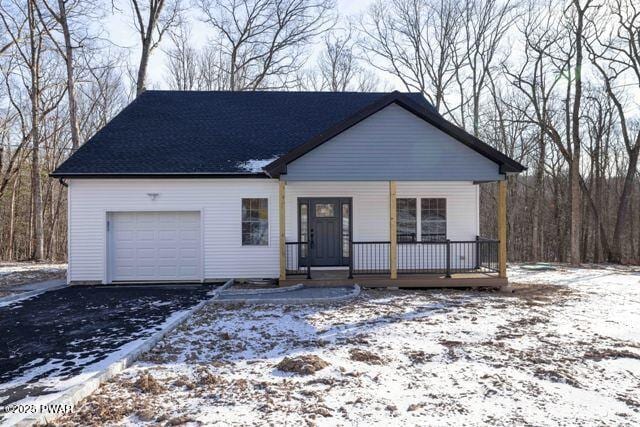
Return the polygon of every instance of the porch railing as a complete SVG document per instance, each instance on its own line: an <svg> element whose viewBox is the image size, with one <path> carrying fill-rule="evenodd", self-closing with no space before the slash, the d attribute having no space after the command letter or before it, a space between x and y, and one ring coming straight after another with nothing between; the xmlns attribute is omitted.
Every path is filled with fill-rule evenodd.
<svg viewBox="0 0 640 427"><path fill-rule="evenodd" d="M349 276L356 274L390 274L389 263L390 241L373 241L369 242L351 241L351 255L349 269Z"/></svg>
<svg viewBox="0 0 640 427"><path fill-rule="evenodd" d="M478 236L475 240L463 241L453 241L449 240L429 242L397 242L397 268L398 274L444 274L448 277L455 273L486 272L498 272L498 240L485 238ZM349 262L349 276L368 274L390 274L389 259L391 243L387 241L352 241ZM285 248L286 254L286 275L305 275L311 279L311 267L308 261L309 247L308 242L286 242Z"/></svg>
<svg viewBox="0 0 640 427"><path fill-rule="evenodd" d="M478 261L477 269L493 272L499 272L499 262L498 257L499 249L499 240L486 238L478 236L476 239L477 243L478 253L477 257Z"/></svg>
<svg viewBox="0 0 640 427"><path fill-rule="evenodd" d="M478 236L476 240L462 241L453 241L449 240L429 242L422 242L418 241L397 243L397 274L444 274L448 276L454 273L487 272L498 272L498 240L483 238ZM383 241L367 242L358 242L352 242L352 252L353 256L350 261L350 276L361 274L389 274L389 258L390 242Z"/></svg>
<svg viewBox="0 0 640 427"><path fill-rule="evenodd" d="M309 251L308 242L285 242L285 269L287 275L305 275L309 280L311 277L310 265L307 261L308 259L307 255Z"/></svg>

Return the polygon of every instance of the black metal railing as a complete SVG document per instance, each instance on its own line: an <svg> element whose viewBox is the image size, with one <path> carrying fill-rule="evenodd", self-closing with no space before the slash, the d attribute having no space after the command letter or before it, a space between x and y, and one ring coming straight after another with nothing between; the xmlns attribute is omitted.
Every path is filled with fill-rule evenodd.
<svg viewBox="0 0 640 427"><path fill-rule="evenodd" d="M477 269L484 271L498 272L499 268L499 261L498 257L499 249L499 240L486 238L478 236L476 239L477 243Z"/></svg>
<svg viewBox="0 0 640 427"><path fill-rule="evenodd" d="M497 272L499 267L498 262L498 251L499 241L478 236L475 240L463 241L453 241L449 240L426 242L417 241L397 243L397 270L399 274L445 274L448 278L454 273L485 272ZM352 241L349 262L349 276L365 274L390 274L390 241ZM311 279L311 267L308 261L309 246L308 242L286 242L285 248L286 254L286 275L305 275Z"/></svg>
<svg viewBox="0 0 640 427"><path fill-rule="evenodd" d="M397 269L399 274L438 273L446 273L447 269L448 249L449 249L448 242L446 241L424 242L417 241L413 242L402 242L397 244Z"/></svg>
<svg viewBox="0 0 640 427"><path fill-rule="evenodd" d="M285 269L287 275L306 275L308 280L311 278L310 264L307 262L309 250L308 242L285 242Z"/></svg>
<svg viewBox="0 0 640 427"><path fill-rule="evenodd" d="M390 271L389 267L390 263L389 258L390 241L379 241L363 242L353 241L351 244L351 256L349 266L349 278L356 274L388 274Z"/></svg>
<svg viewBox="0 0 640 427"><path fill-rule="evenodd" d="M426 242L417 241L397 243L397 270L399 274L445 274L448 278L454 273L465 273L482 271L487 272L498 272L498 240L484 238L477 236L476 240L462 241L453 241L449 240ZM353 256L350 261L350 276L360 274L385 274L390 272L389 259L390 241L360 242L352 242L352 252Z"/></svg>

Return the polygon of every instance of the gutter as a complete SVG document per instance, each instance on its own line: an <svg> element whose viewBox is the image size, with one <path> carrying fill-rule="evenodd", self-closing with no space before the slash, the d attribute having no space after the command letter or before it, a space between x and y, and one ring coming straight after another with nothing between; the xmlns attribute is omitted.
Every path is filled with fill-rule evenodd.
<svg viewBox="0 0 640 427"><path fill-rule="evenodd" d="M267 179L271 177L265 173L251 173L239 172L217 173L130 173L63 173L51 172L48 177L57 178L61 180L65 178L82 179L183 179L206 178L242 178Z"/></svg>

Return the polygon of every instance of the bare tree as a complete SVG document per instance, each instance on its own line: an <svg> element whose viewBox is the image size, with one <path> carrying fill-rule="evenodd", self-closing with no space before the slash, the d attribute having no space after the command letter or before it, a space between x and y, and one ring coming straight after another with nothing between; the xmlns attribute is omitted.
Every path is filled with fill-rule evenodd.
<svg viewBox="0 0 640 427"><path fill-rule="evenodd" d="M203 90L222 90L229 89L229 75L226 70L230 69L228 59L225 53L215 47L216 43L210 43L200 51L197 59L198 69L198 89Z"/></svg>
<svg viewBox="0 0 640 427"><path fill-rule="evenodd" d="M581 143L580 124L583 70L582 71L583 55L584 22L586 12L593 0L585 0L581 5L581 0L573 0L572 4L573 8L575 26L574 31L575 51L574 74L574 97L571 112L571 145L568 145L570 156L570 180L571 202L571 231L570 262L575 265L581 263L580 244L580 231L582 218L581 213L581 200L580 173Z"/></svg>
<svg viewBox="0 0 640 427"><path fill-rule="evenodd" d="M387 2L378 0L370 8L360 25L362 35L360 43L363 52L368 62L372 67L397 77L408 91L420 91L439 110L452 116L453 110L447 105L447 97L455 80L457 71L454 59L459 54L460 44L459 36L462 26L462 18L454 0L394 0Z"/></svg>
<svg viewBox="0 0 640 427"><path fill-rule="evenodd" d="M196 50L191 44L191 32L185 21L182 21L175 32L170 34L171 46L165 50L167 57L167 74L166 78L171 88L179 90L194 90L198 85L198 54Z"/></svg>
<svg viewBox="0 0 640 427"><path fill-rule="evenodd" d="M199 0L198 4L203 14L203 21L209 24L217 34L211 41L222 55L217 63L225 75L228 90L255 90L261 88L289 88L296 84L295 77L308 55L308 44L333 25L334 0Z"/></svg>
<svg viewBox="0 0 640 427"><path fill-rule="evenodd" d="M330 32L323 37L322 49L317 60L310 69L306 70L300 78L301 87L306 90L341 92L348 91L369 92L378 90L381 85L379 80L371 71L366 69L356 55L356 42L352 30L348 29L344 31L336 30Z"/></svg>
<svg viewBox="0 0 640 427"><path fill-rule="evenodd" d="M59 41L55 35L52 23L47 22L47 18L36 4L37 10L44 29L50 37L56 49L64 60L66 68L66 88L68 100L69 120L71 133L72 149L76 150L80 145L77 107L75 74L77 70L74 63L74 49L87 41L89 37L86 33L72 28L71 20L76 18L82 21L82 26L88 26L86 19L92 15L87 7L87 3L80 0L58 0L54 3L50 0L42 0L45 9L58 27L63 41ZM73 40L74 36L78 37Z"/></svg>
<svg viewBox="0 0 640 427"><path fill-rule="evenodd" d="M489 74L496 65L496 61L504 36L512 27L519 14L515 2L508 0L501 2L497 0L466 0L460 3L461 15L463 19L463 49L452 51L458 55L454 56L457 70L457 80L461 97L459 112L461 125L466 128L466 115L470 116L472 123L470 129L474 135L479 135L481 102L483 98L483 92L487 89ZM470 104L471 114L465 114L466 107ZM470 96L466 95L470 86Z"/></svg>
<svg viewBox="0 0 640 427"><path fill-rule="evenodd" d="M130 0L131 7L133 12L132 16L134 25L139 35L141 43L141 52L136 81L136 95L140 95L145 89L146 78L149 59L154 50L158 47L164 35L173 27L178 23L182 10L181 0Z"/></svg>
<svg viewBox="0 0 640 427"><path fill-rule="evenodd" d="M636 2L629 0L614 0L604 12L610 16L614 17L616 21L613 29L609 31L607 37L597 31L595 40L587 40L587 46L591 62L600 74L608 96L615 106L617 113L621 131L621 135L628 158L628 163L624 177L624 182L618 203L617 212L609 261L618 263L622 261L623 230L626 225L630 199L638 166L638 159L640 152L640 125L629 118L630 113L625 104L625 95L626 83L640 89L640 7Z"/></svg>
<svg viewBox="0 0 640 427"><path fill-rule="evenodd" d="M33 259L42 261L44 249L42 214L42 202L40 172L40 111L41 69L41 60L43 49L43 31L37 16L35 0L28 0L25 5L11 2L12 9L2 8L0 15L7 33L10 35L17 52L28 69L28 78L24 80L30 98L30 128L29 133L32 146L31 155L31 175L33 218L34 229L32 242L33 246Z"/></svg>

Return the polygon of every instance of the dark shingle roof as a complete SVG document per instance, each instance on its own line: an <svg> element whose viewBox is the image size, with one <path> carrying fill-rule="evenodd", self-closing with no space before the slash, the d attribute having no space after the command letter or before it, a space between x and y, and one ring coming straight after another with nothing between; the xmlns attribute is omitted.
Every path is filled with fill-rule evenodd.
<svg viewBox="0 0 640 427"><path fill-rule="evenodd" d="M146 91L121 112L57 169L52 175L59 176L117 174L183 174L248 173L242 163L253 159L272 159L286 153L388 94L382 93L280 92L216 92ZM436 112L421 94L406 94L415 102L425 109Z"/></svg>

